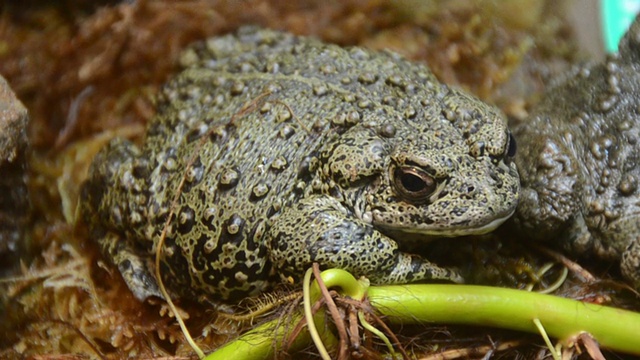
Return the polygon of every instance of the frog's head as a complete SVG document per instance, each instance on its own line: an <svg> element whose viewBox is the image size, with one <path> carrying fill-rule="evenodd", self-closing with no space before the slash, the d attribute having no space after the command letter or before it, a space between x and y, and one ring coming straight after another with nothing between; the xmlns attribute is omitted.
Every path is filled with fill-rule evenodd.
<svg viewBox="0 0 640 360"><path fill-rule="evenodd" d="M513 158L515 154L515 142L506 125L506 119L498 110L455 90L450 90L440 101L440 106L431 106L410 120L399 116L394 119L363 121L365 125L352 128L332 151L326 170L342 188L358 188L358 199L352 200L356 212L360 212L363 219L380 228L448 237L487 233L501 224L514 213L517 203L519 188L519 178Z"/></svg>

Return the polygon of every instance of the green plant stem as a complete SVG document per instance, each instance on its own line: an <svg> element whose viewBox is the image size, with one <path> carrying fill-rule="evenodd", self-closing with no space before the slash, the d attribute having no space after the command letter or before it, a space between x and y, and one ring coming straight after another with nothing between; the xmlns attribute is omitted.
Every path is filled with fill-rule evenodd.
<svg viewBox="0 0 640 360"><path fill-rule="evenodd" d="M640 354L640 344L637 339L640 332L640 314L634 312L553 296L511 289L481 286L451 285L408 285L404 286L373 286L369 288L369 299L372 305L392 323L415 323L428 322L488 326L534 333L538 332L533 319L539 319L549 336L563 340L568 340L584 331L591 334L602 347L631 354Z"/></svg>
<svg viewBox="0 0 640 360"><path fill-rule="evenodd" d="M205 357L205 360L225 360L229 359L248 360L262 360L274 358L274 349L283 347L284 339L288 338L294 326L303 318L302 314L297 314L292 316L288 324L283 324L276 320L271 321L257 327L233 341L229 342ZM299 349L311 343L311 338L309 332L304 329L297 337L291 347L291 350ZM321 326L319 331L321 332L327 327Z"/></svg>
<svg viewBox="0 0 640 360"><path fill-rule="evenodd" d="M534 322L537 318L549 336L566 341L584 332L591 334L601 346L611 350L640 355L640 344L637 340L640 333L640 314L629 311L548 295L518 290L481 286L462 285L395 285L391 286L372 286L368 288L368 298L373 307L391 323L438 323L488 326L534 333L539 333ZM301 313L293 315L288 325L281 324L279 319L264 324L222 347L208 356L206 360L240 359L244 360L267 359L273 356L274 346L281 346L293 327L302 317ZM328 287L339 287L354 299L360 299L367 289L367 282L357 281L348 273L341 270L328 270L322 273L322 277ZM299 349L311 343L311 339L305 327L291 348ZM324 324L316 324L325 343L338 343L328 327ZM311 298L314 302L319 296L317 284L311 286Z"/></svg>

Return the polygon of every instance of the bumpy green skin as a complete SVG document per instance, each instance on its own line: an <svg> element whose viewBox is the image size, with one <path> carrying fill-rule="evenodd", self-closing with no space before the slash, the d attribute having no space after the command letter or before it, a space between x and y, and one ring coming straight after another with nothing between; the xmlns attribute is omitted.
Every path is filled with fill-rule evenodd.
<svg viewBox="0 0 640 360"><path fill-rule="evenodd" d="M562 82L548 91L532 113L528 121L514 128L514 134L518 140L518 155L516 160L522 180L522 193L515 220L530 235L538 239L559 241L570 251L582 254L593 254L610 259L622 259L622 272L640 288L640 207L638 185L640 174L640 63L640 22L636 21L621 42L619 54L612 55L605 62L577 68Z"/></svg>
<svg viewBox="0 0 640 360"><path fill-rule="evenodd" d="M163 88L158 100L158 114L149 126L146 141L141 149L126 141L115 140L95 158L82 193L82 211L106 254L112 258L139 299L156 293L150 263L175 195L181 193L164 244L161 272L165 283L178 296L207 296L211 299L227 301L257 294L288 277L300 278L313 261L369 277L376 283L400 283L423 279L461 280L455 272L438 267L419 257L398 252L396 241L383 233L388 230L446 237L490 232L514 212L520 187L513 158L513 143L501 112L463 93L440 84L426 67L409 63L394 54L373 52L358 48L345 49L303 37L245 27L236 34L212 39L184 53L185 70Z"/></svg>

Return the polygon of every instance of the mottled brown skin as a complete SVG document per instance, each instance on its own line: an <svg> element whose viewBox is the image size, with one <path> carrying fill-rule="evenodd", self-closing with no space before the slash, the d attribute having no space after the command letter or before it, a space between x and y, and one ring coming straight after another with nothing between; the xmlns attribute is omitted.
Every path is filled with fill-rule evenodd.
<svg viewBox="0 0 640 360"><path fill-rule="evenodd" d="M610 259L620 259L623 274L640 287L640 205L638 187L640 172L640 47L640 24L637 20L620 43L619 54L609 56L605 62L577 68L561 82L549 90L533 111L528 121L513 129L518 142L517 162L522 182L522 193L515 220L530 235L540 240L560 241L569 251L580 254L591 254Z"/></svg>
<svg viewBox="0 0 640 360"><path fill-rule="evenodd" d="M462 280L455 272L437 266L416 255L402 253L385 231L411 232L443 237L486 233L499 225L515 211L519 187L511 137L502 113L468 95L438 83L427 67L409 63L396 55L357 48L345 49L308 38L246 27L234 35L215 38L194 47L183 55L187 68L163 88L158 100L158 114L150 125L142 148L123 140L115 140L95 158L82 193L82 211L102 249L119 268L130 287L140 299L155 293L152 258L175 196L179 196L163 247L160 273L173 294L180 296L205 296L216 301L229 301L257 294L288 277L299 279L314 260L324 267L339 267L370 278L374 283L401 283L425 279Z"/></svg>

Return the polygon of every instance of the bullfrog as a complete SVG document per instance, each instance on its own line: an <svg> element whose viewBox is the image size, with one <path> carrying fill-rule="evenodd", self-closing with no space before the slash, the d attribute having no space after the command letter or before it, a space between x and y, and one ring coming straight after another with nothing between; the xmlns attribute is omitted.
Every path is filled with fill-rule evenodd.
<svg viewBox="0 0 640 360"><path fill-rule="evenodd" d="M311 263L348 270L379 285L429 280L463 281L456 271L438 266L419 255L400 251L398 245L408 233L425 239L450 238L490 232L512 215L516 208L520 185L514 160L515 143L502 112L463 91L440 84L425 65L414 64L391 52L376 52L357 47L345 48L282 32L248 27L228 35L210 39L192 46L181 56L184 69L161 89L156 101L157 115L150 122L142 145L115 138L94 159L81 191L80 210L103 253L115 264L138 299L158 294L154 270L155 251L160 245L160 275L172 296L229 302L262 293L278 283L299 280Z"/></svg>
<svg viewBox="0 0 640 360"><path fill-rule="evenodd" d="M569 252L581 256L592 256L620 262L622 274L640 289L640 193L638 186L640 173L640 20L636 20L620 42L618 53L610 55L604 62L578 65L549 89L531 112L529 119L512 128L518 141L519 151L516 161L520 172L522 187L519 206L514 219L523 231L535 240L554 241Z"/></svg>

